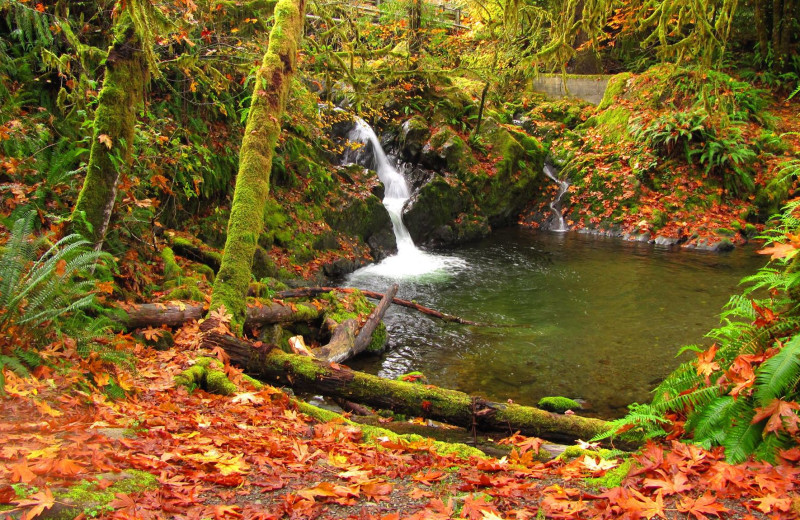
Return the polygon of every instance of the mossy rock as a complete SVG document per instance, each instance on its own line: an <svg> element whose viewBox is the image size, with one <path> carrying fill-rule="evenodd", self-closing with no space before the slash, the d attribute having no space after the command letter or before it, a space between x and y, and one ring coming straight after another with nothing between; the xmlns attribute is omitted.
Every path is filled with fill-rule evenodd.
<svg viewBox="0 0 800 520"><path fill-rule="evenodd" d="M370 193L364 198L351 198L344 203L344 205L326 210L324 218L331 228L347 235L357 237L362 241L370 245L373 257L382 257L397 251L397 246L392 229L391 218L379 198Z"/></svg>
<svg viewBox="0 0 800 520"><path fill-rule="evenodd" d="M447 126L435 130L431 136L428 144L424 147L420 156L420 162L426 167L438 171L443 171L459 174L467 173L477 162L470 149L463 139Z"/></svg>
<svg viewBox="0 0 800 520"><path fill-rule="evenodd" d="M438 174L409 199L404 210L403 219L415 243L433 247L467 242L487 236L490 230L485 217L478 215L474 199L467 187L459 180L452 177L448 178Z"/></svg>
<svg viewBox="0 0 800 520"><path fill-rule="evenodd" d="M633 75L628 72L618 74L609 79L603 98L598 106L598 110L603 110L607 109L620 100L628 87L629 81Z"/></svg>
<svg viewBox="0 0 800 520"><path fill-rule="evenodd" d="M565 397L555 396L550 397L543 397L538 402L538 407L552 412L563 413L569 410L581 409L581 405L576 401Z"/></svg>
<svg viewBox="0 0 800 520"><path fill-rule="evenodd" d="M486 215L491 226L502 226L514 221L518 215L529 201L537 185L543 181L544 176L542 172L547 152L546 148L536 139L522 132L513 132L501 126L493 120L487 120L480 135L485 143L491 146L492 153L499 156L494 172L471 173L465 177L465 182L473 196L482 214Z"/></svg>
<svg viewBox="0 0 800 520"><path fill-rule="evenodd" d="M165 297L166 300L181 300L201 302L206 300L205 293L198 287L199 281L193 278L183 278L180 285L169 292Z"/></svg>

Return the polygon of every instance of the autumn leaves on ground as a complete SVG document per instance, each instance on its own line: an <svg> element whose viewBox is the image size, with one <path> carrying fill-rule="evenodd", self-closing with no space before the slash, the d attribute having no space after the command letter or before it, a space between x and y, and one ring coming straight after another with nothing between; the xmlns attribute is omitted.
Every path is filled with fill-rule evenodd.
<svg viewBox="0 0 800 520"><path fill-rule="evenodd" d="M0 503L11 518L51 517L160 518L291 518L418 519L637 518L795 518L799 512L800 448L783 452L775 466L762 462L728 465L720 449L709 451L673 440L644 446L639 454L599 458L590 446L569 448L566 457L545 462L535 460L541 441L514 435L500 441L512 449L503 459L439 456L428 441L411 443L382 437L364 445L360 429L337 421L321 423L300 412L285 391L271 387L253 389L236 368L226 365L224 370L240 391L226 397L176 386L173 379L202 354L226 361L223 351L198 351L198 326L193 321L177 332L175 349L154 351L123 335L116 339L133 349L133 370L77 356L69 341L53 344L41 353L48 362L25 379L5 370L0 456ZM105 393L112 381L128 394L127 398L112 401Z"/></svg>

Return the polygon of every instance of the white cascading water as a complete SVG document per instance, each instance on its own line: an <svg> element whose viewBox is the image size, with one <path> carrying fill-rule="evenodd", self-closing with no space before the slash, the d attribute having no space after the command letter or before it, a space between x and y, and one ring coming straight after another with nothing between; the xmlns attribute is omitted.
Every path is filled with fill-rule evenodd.
<svg viewBox="0 0 800 520"><path fill-rule="evenodd" d="M372 145L374 161L373 165L384 188L384 197L383 202L391 219L399 253L385 259L378 264L374 264L361 269L352 274L351 278L363 275L376 275L393 278L399 278L423 275L436 272L448 267L463 266L463 260L456 258L430 254L416 247L401 217L404 204L409 199L411 194L404 176L392 163L386 154L375 132L364 120L357 118L355 127L348 136L351 141Z"/></svg>
<svg viewBox="0 0 800 520"><path fill-rule="evenodd" d="M562 212L561 201L569 186L569 182L558 178L554 167L549 164L545 163L544 168L545 175L557 184L559 188L556 196L549 206L553 215L553 220L548 230L558 232L565 232L569 231L569 227L566 223Z"/></svg>

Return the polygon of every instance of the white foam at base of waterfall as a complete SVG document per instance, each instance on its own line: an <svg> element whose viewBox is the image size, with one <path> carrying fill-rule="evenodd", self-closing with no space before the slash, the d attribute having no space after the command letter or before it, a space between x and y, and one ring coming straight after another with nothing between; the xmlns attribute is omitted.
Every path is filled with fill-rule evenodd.
<svg viewBox="0 0 800 520"><path fill-rule="evenodd" d="M377 276L393 279L445 274L466 266L466 262L462 259L429 253L416 247L401 217L404 204L410 198L410 192L404 176L392 163L385 153L377 136L371 127L361 119L356 119L356 126L349 136L350 140L366 144L370 143L373 147L374 167L384 187L384 197L383 202L391 219L399 253L385 259L379 263L370 265L360 269L350 275L349 280L356 280L363 276L370 277Z"/></svg>

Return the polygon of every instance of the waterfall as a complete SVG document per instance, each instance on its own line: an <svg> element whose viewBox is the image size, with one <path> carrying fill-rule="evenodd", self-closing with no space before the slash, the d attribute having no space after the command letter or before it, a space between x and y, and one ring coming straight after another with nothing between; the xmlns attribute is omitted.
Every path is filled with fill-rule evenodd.
<svg viewBox="0 0 800 520"><path fill-rule="evenodd" d="M565 232L569 231L569 227L566 223L562 212L561 201L569 187L569 181L560 179L556 175L555 167L545 162L544 169L545 175L558 185L559 189L555 197L549 206L553 215L553 217L548 227L550 231L559 232Z"/></svg>
<svg viewBox="0 0 800 520"><path fill-rule="evenodd" d="M373 129L362 119L356 117L356 126L347 137L352 141L371 145L373 162L370 166L374 168L384 188L384 196L383 203L391 219L399 253L385 259L381 263L365 267L354 273L351 277L373 274L393 278L415 276L436 272L448 267L463 266L464 262L460 259L427 253L417 248L402 220L402 209L411 195L407 182L401 171L396 167L387 155Z"/></svg>

